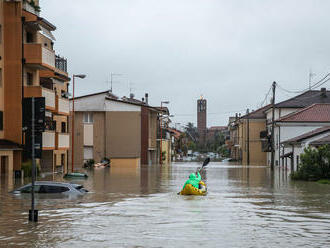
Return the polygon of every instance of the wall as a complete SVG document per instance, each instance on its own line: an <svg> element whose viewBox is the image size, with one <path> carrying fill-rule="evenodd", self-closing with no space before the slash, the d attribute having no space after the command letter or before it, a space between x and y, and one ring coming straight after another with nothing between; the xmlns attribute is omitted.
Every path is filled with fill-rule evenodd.
<svg viewBox="0 0 330 248"><path fill-rule="evenodd" d="M149 138L149 109L146 107L142 107L141 110L141 164L148 164L148 156Z"/></svg>
<svg viewBox="0 0 330 248"><path fill-rule="evenodd" d="M132 112L126 111L124 112L106 112L106 156L112 158L136 158L140 157L141 149L141 112Z"/></svg>
<svg viewBox="0 0 330 248"><path fill-rule="evenodd" d="M93 122L94 120L93 127L93 147L94 145L93 155L95 162L99 162L106 156L105 149L105 143L106 138L105 131L105 112L93 112Z"/></svg>
<svg viewBox="0 0 330 248"><path fill-rule="evenodd" d="M4 138L18 143L22 143L22 109L21 105L22 93L22 85L21 81L22 69L22 64L21 60L22 54L22 44L21 3L19 2L3 2L4 9L3 16L4 20L3 31L3 45L5 46L3 59L4 61L4 71L3 78L5 83L4 90Z"/></svg>
<svg viewBox="0 0 330 248"><path fill-rule="evenodd" d="M75 112L75 118L74 131L75 129L74 136L74 167L77 168L82 168L83 164L83 151L84 153L83 144L83 112ZM70 114L69 121L70 142L69 157L69 171L71 171L72 155L72 118Z"/></svg>
<svg viewBox="0 0 330 248"><path fill-rule="evenodd" d="M2 41L3 33L3 1L0 1L0 24L1 28L0 33L0 54L1 58L0 63L0 74L1 72L0 79L1 80L0 87L0 111L3 111L4 109L4 86L3 67L3 51L4 53L3 46L3 39ZM1 140L4 136L4 132L0 130L0 138Z"/></svg>
<svg viewBox="0 0 330 248"><path fill-rule="evenodd" d="M262 148L260 136L260 132L265 130L266 128L266 120L260 119L262 120L256 119L250 119L249 122L249 147L250 161L250 165L266 165L267 153L262 151ZM247 120L243 119L239 127L241 138L240 144L242 149L242 164L247 164L247 154L248 150L247 143Z"/></svg>

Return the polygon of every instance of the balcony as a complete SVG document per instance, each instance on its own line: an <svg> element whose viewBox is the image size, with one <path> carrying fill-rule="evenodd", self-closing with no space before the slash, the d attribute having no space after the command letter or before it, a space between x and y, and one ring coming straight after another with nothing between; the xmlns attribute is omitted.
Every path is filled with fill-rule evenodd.
<svg viewBox="0 0 330 248"><path fill-rule="evenodd" d="M42 133L42 144L43 150L54 150L55 148L55 132L51 131L46 131Z"/></svg>
<svg viewBox="0 0 330 248"><path fill-rule="evenodd" d="M59 56L60 55L56 55L55 58L55 68L56 68L61 71L67 73L67 59L64 58Z"/></svg>
<svg viewBox="0 0 330 248"><path fill-rule="evenodd" d="M59 150L68 150L69 148L69 134L65 133L57 133L56 136L56 149Z"/></svg>
<svg viewBox="0 0 330 248"><path fill-rule="evenodd" d="M29 2L25 1L23 1L23 8L24 10L33 14L39 16L40 12L40 9L38 12L38 7L36 7L32 6Z"/></svg>
<svg viewBox="0 0 330 248"><path fill-rule="evenodd" d="M55 92L52 90L44 88L40 86L25 86L24 89L24 97L45 97L45 105L46 109L54 111L55 109Z"/></svg>
<svg viewBox="0 0 330 248"><path fill-rule="evenodd" d="M24 57L26 61L26 64L30 64L35 66L42 70L42 69L55 70L55 52L44 47L43 48L41 44L30 43L32 44L24 44Z"/></svg>
<svg viewBox="0 0 330 248"><path fill-rule="evenodd" d="M67 99L56 96L56 111L58 114L65 115L69 115L69 110L70 112L69 105L69 100Z"/></svg>

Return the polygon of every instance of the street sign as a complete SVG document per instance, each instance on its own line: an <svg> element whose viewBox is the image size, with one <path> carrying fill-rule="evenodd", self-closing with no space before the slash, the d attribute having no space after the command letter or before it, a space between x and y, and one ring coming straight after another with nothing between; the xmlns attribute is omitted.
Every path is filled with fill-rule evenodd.
<svg viewBox="0 0 330 248"><path fill-rule="evenodd" d="M27 158L31 158L32 154L32 132L29 128L25 133L25 145L24 149L25 155ZM35 145L34 143L35 151L35 158L42 158L42 132L35 132Z"/></svg>
<svg viewBox="0 0 330 248"><path fill-rule="evenodd" d="M34 109L35 109L35 119L34 123L36 132L44 132L45 130L45 98L43 97L35 97ZM23 101L23 130L26 130L31 129L32 125L32 98L24 98Z"/></svg>

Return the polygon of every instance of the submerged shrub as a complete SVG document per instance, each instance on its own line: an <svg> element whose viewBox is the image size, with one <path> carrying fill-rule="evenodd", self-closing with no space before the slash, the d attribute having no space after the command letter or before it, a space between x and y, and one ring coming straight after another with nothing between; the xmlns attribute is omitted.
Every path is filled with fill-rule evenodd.
<svg viewBox="0 0 330 248"><path fill-rule="evenodd" d="M330 145L324 145L317 148L305 148L304 153L300 155L301 161L299 167L297 171L291 174L291 178L295 180L307 180L314 181L322 179L330 179Z"/></svg>
<svg viewBox="0 0 330 248"><path fill-rule="evenodd" d="M24 162L23 161L21 168L21 169L24 173L24 177L31 177L32 175L32 160L28 160ZM36 172L38 176L40 172L40 166L36 161Z"/></svg>

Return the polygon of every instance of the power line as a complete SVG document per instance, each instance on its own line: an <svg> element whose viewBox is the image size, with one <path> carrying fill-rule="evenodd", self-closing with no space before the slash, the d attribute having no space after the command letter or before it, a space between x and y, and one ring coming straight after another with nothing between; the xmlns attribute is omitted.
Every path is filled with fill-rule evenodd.
<svg viewBox="0 0 330 248"><path fill-rule="evenodd" d="M310 86L311 87L306 88L303 90L288 90L284 88L278 84L277 84L279 88L288 93L298 94L300 93L304 93L306 91L317 88L318 87L319 87L325 83L330 80L330 78L328 78L330 75L330 73L327 73L324 77L317 82Z"/></svg>

